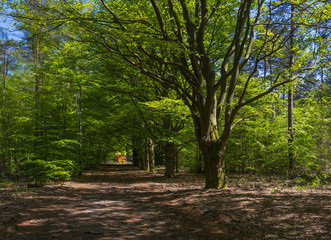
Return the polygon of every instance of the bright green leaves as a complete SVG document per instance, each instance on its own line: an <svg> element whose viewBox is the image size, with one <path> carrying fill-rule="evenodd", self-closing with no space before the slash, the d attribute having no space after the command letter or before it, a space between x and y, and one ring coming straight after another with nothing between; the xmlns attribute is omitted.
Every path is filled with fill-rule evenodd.
<svg viewBox="0 0 331 240"><path fill-rule="evenodd" d="M77 167L73 161L65 160L52 161L36 160L28 160L21 164L21 169L26 176L30 181L34 181L37 186L41 186L46 183L50 181L62 181L69 180L72 175L77 172Z"/></svg>
<svg viewBox="0 0 331 240"><path fill-rule="evenodd" d="M152 111L156 112L160 115L174 116L172 117L175 119L180 120L181 118L184 119L189 115L189 111L187 107L185 106L181 100L174 99L168 98L161 98L161 100L157 101L153 101L145 102L144 104L149 107Z"/></svg>

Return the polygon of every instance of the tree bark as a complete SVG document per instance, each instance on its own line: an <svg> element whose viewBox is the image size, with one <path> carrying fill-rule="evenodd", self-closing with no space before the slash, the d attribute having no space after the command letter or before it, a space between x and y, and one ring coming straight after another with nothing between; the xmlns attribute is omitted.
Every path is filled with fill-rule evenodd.
<svg viewBox="0 0 331 240"><path fill-rule="evenodd" d="M288 135L289 133L288 140L289 158L289 162L290 170L293 171L295 167L295 161L293 145L294 140L293 113L293 97L294 99L293 90L293 84L291 84L288 91ZM292 48L294 45L294 27L293 18L294 10L294 6L295 5L291 4L291 14L290 43L290 57L289 62L290 76L292 76L292 69L291 69L294 63L294 54Z"/></svg>
<svg viewBox="0 0 331 240"><path fill-rule="evenodd" d="M143 143L142 143L140 144L139 145L138 160L138 166L140 170L146 170L145 163L145 147Z"/></svg>
<svg viewBox="0 0 331 240"><path fill-rule="evenodd" d="M2 70L3 68L2 77L2 97L1 116L1 126L2 126L1 130L2 130L0 146L0 166L4 165L4 164L6 161L5 151L6 145L5 141L6 137L6 131L7 133L5 116L6 108L6 80L8 73L8 66L9 62L7 62L8 59L6 45L4 42L3 49L4 47L3 58L3 63Z"/></svg>
<svg viewBox="0 0 331 240"><path fill-rule="evenodd" d="M202 151L198 148L197 147L196 154L196 167L195 172L197 173L201 173L205 172L203 170L202 164L203 160L201 152Z"/></svg>
<svg viewBox="0 0 331 240"><path fill-rule="evenodd" d="M166 142L164 146L165 156L165 162L166 166L165 177L170 178L174 178L175 176L175 170L176 152L176 147L174 143L172 142Z"/></svg>
<svg viewBox="0 0 331 240"><path fill-rule="evenodd" d="M138 168L141 170L144 170L144 163L143 165L144 158L143 151L141 148L138 153L138 160L137 158L138 162L137 160L138 164Z"/></svg>
<svg viewBox="0 0 331 240"><path fill-rule="evenodd" d="M41 64L40 61L40 41L39 37L34 37L31 41L31 45L34 64L34 69L33 69L35 76L35 83L34 87L35 99L35 116L34 137L35 137L34 142L34 148L35 154L34 159L42 158L41 156L40 149L39 149L42 136L42 120L41 99L41 84L42 80L41 78L40 69L39 69Z"/></svg>
<svg viewBox="0 0 331 240"><path fill-rule="evenodd" d="M155 156L154 147L154 143L152 139L148 139L147 141L148 145L149 157L149 171L153 171L153 170L155 166Z"/></svg>
<svg viewBox="0 0 331 240"><path fill-rule="evenodd" d="M149 139L147 139L146 143L145 141L144 157L144 170L148 171L149 173L150 169L150 150Z"/></svg>
<svg viewBox="0 0 331 240"><path fill-rule="evenodd" d="M133 165L137 167L139 167L139 149L138 145L139 146L138 142L135 137L133 137L131 138L132 144L132 149L133 147L132 151Z"/></svg>
<svg viewBox="0 0 331 240"><path fill-rule="evenodd" d="M288 93L288 135L289 133L288 140L289 158L289 162L290 170L293 171L295 167L295 161L293 145L294 139L293 117L293 89L292 91L293 85L291 85L289 90Z"/></svg>
<svg viewBox="0 0 331 240"><path fill-rule="evenodd" d="M201 147L201 151L203 156L203 158L205 165L205 180L206 178L205 187L207 189L219 189L226 188L227 186L226 178L225 173L225 144L220 144L220 140L215 141L211 141L207 142Z"/></svg>
<svg viewBox="0 0 331 240"><path fill-rule="evenodd" d="M82 148L83 140L82 123L82 87L80 83L79 89L78 100L78 104L79 128L79 144L80 142L79 151L79 164L80 168L79 175L81 175L83 170L83 159L82 161L83 155L83 146Z"/></svg>

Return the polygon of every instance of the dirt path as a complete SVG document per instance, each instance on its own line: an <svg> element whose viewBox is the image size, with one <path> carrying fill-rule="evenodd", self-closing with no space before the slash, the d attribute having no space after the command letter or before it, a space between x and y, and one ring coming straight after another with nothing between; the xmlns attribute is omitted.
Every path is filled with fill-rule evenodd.
<svg viewBox="0 0 331 240"><path fill-rule="evenodd" d="M232 180L228 189L216 191L209 191L203 190L203 178L192 174L184 174L175 179L169 180L164 179L161 174L143 172L129 166L103 166L97 170L89 171L82 177L61 185L51 185L39 190L32 190L21 187L17 189L9 188L0 190L0 239L12 240L21 239L199 239L331 239L331 189L317 190L304 190L269 188L263 185L255 185L239 184Z"/></svg>

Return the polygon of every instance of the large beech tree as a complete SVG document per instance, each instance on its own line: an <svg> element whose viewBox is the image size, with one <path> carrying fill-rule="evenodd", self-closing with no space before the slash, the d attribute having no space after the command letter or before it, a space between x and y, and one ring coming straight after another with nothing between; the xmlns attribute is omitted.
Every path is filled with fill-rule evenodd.
<svg viewBox="0 0 331 240"><path fill-rule="evenodd" d="M322 23L315 18L328 18L329 11L322 10L330 8L329 3L322 1L311 1L301 0L292 2L299 6L292 18L289 13L267 19L267 15L274 16L280 6L290 3L285 1L243 0L232 1L218 0L197 0L193 1L177 0L138 0L109 1L103 0L80 1L74 0L64 2L59 0L46 4L44 8L53 14L40 19L25 12L23 18L28 18L57 29L66 24L66 32L69 37L95 46L99 54L103 52L109 55L119 56L129 67L139 69L142 74L176 91L178 95L190 109L195 128L195 135L205 163L206 181L205 188L226 188L225 163L225 151L233 128L239 123L248 118L241 109L271 92L278 87L292 81L307 70L313 70L315 53L308 56L302 53L297 55L300 59L288 69L278 71L272 82L266 86L260 86L264 89L254 96L247 95L252 79L259 76L259 65L268 57L279 54L288 41L291 34L291 18L295 26L302 24L307 27Z"/></svg>

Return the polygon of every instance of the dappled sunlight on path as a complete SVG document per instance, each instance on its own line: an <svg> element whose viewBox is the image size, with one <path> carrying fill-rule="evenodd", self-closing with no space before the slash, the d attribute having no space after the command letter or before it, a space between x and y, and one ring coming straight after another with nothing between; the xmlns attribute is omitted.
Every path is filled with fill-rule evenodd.
<svg viewBox="0 0 331 240"><path fill-rule="evenodd" d="M157 239L277 239L281 238L292 239L330 239L329 231L331 219L330 204L330 191L320 191L300 192L289 189L276 193L233 185L223 190L207 191L203 189L204 184L201 176L190 174L182 174L174 179L164 179L162 174L140 171L132 166L110 166L104 165L98 169L89 171L81 177L60 185L50 185L40 190L24 191L15 194L11 192L1 195L0 214L0 239Z"/></svg>

